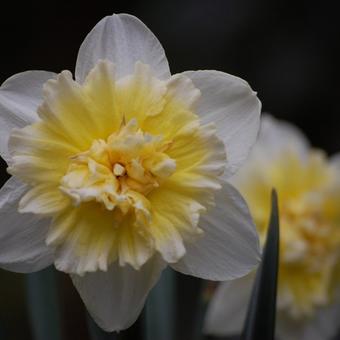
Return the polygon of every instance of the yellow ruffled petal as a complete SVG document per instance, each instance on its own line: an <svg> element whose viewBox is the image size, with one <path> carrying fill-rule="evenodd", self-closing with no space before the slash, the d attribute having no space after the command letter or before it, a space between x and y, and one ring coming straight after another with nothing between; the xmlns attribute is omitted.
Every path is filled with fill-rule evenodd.
<svg viewBox="0 0 340 340"><path fill-rule="evenodd" d="M118 106L116 84L116 69L113 63L106 61L99 61L95 67L90 71L85 80L83 87L84 96L88 97L95 115L95 121L98 132L97 138L106 138L114 131L119 129L122 119L122 115Z"/></svg>
<svg viewBox="0 0 340 340"><path fill-rule="evenodd" d="M165 103L165 99L164 97L167 90L166 83L163 81L156 79L152 74L148 65L137 62L135 65L135 71L133 75L122 78L117 83L117 99L120 113L125 117L126 121L133 119L135 119L140 123L148 117L152 117L160 113L163 109Z"/></svg>
<svg viewBox="0 0 340 340"><path fill-rule="evenodd" d="M73 145L82 150L88 148L92 142L99 134L97 123L97 119L92 104L89 97L85 95L82 87L72 79L72 75L69 71L64 71L55 79L50 80L45 83L43 91L44 97L44 101L38 109L39 116L49 128L56 133L61 135Z"/></svg>
<svg viewBox="0 0 340 340"><path fill-rule="evenodd" d="M80 150L62 136L56 133L45 124L39 122L21 129L13 129L9 141L9 148L12 157L7 171L13 175L17 176L25 182L31 184L46 182L57 184L69 166L69 158Z"/></svg>
<svg viewBox="0 0 340 340"><path fill-rule="evenodd" d="M76 208L70 207L54 218L47 238L47 244L51 245L56 247L56 266L59 270L81 274L88 272L99 270L107 270L107 265L117 258L116 243L117 234L111 231L116 229L115 221L112 217L112 212L101 209L101 207L93 203L86 203Z"/></svg>
<svg viewBox="0 0 340 340"><path fill-rule="evenodd" d="M51 215L58 213L64 210L70 203L70 201L68 197L62 194L62 192L52 185L44 184L39 184L30 189L21 199L19 203L19 212L24 213L33 213Z"/></svg>

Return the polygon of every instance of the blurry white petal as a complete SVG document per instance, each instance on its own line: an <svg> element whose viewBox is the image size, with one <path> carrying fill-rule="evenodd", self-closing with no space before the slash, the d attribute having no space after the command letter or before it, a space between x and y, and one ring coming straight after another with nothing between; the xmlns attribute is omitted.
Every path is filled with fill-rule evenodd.
<svg viewBox="0 0 340 340"><path fill-rule="evenodd" d="M334 171L339 171L340 173L340 153L338 153L334 154L330 159L330 162L331 166L336 170Z"/></svg>
<svg viewBox="0 0 340 340"><path fill-rule="evenodd" d="M0 267L9 270L17 272L30 272L37 271L44 268L53 263L53 252L45 245L45 240L49 225L49 221L45 219L41 219L32 214L22 214L18 213L18 203L21 197L27 189L27 187L11 177L0 190L0 214L1 218L0 229Z"/></svg>
<svg viewBox="0 0 340 340"><path fill-rule="evenodd" d="M291 148L293 150L303 155L308 151L309 143L303 133L295 126L285 121L278 120L267 114L261 116L261 123L259 135L257 142L254 148L254 153L253 157L257 157L260 152L263 157L270 159L281 152L285 152Z"/></svg>
<svg viewBox="0 0 340 340"><path fill-rule="evenodd" d="M197 104L197 112L203 123L215 122L217 129L217 135L225 142L228 161L225 174L227 177L236 172L245 160L249 152L257 137L260 121L260 117L261 103L246 81L231 75L217 71L189 71L182 73L191 79L196 87L200 90L202 95Z"/></svg>
<svg viewBox="0 0 340 340"><path fill-rule="evenodd" d="M216 196L216 206L209 211L206 215L202 215L200 219L199 226L205 233L195 242L186 244L187 254L180 260L171 267L183 273L211 280L223 281L238 278L248 273L257 265L260 256L259 247L258 236L247 206L245 202L237 190L227 183L224 183L223 188L219 190Z"/></svg>
<svg viewBox="0 0 340 340"><path fill-rule="evenodd" d="M212 299L209 304L204 323L204 333L217 336L226 336L237 335L241 333L244 323L254 281L254 272L242 278L231 281L221 283L218 287ZM279 340L324 340L331 339L336 333L338 329L338 319L340 311L340 305L334 304L328 307L318 309L314 317L294 320L286 314L282 312L278 312L278 316L276 328L276 334Z"/></svg>
<svg viewBox="0 0 340 340"><path fill-rule="evenodd" d="M340 304L332 304L330 306L318 309L313 317L295 321L290 318L286 317L282 314L278 315L276 334L280 340L329 340L333 339L339 329L339 323L338 321L340 313Z"/></svg>
<svg viewBox="0 0 340 340"><path fill-rule="evenodd" d="M333 339L339 329L339 325L340 305L338 304L334 304L326 308L322 308L318 311L314 320L309 320L309 321L304 330L303 336L300 340L316 340Z"/></svg>
<svg viewBox="0 0 340 340"><path fill-rule="evenodd" d="M117 77L120 78L126 75L133 74L135 63L138 61L150 65L154 76L160 79L166 79L170 77L170 73L168 63L162 46L154 35L140 20L133 16L126 14L121 14L104 17L86 37L80 48L76 65L76 80L80 82L84 81L87 75L100 59L106 59L116 64Z"/></svg>
<svg viewBox="0 0 340 340"><path fill-rule="evenodd" d="M128 328L138 317L144 305L148 293L158 280L162 270L164 269L164 262L157 257L154 257L145 264L140 270L136 270L127 265L123 267L119 266L116 262L109 267L107 272L99 271L92 273L87 273L83 276L71 275L73 282L91 315L98 325L106 331L118 331Z"/></svg>
<svg viewBox="0 0 340 340"><path fill-rule="evenodd" d="M37 112L36 114L37 108L42 102L42 86L47 80L55 77L55 74L51 72L39 71L27 71L13 76L6 80L0 87L0 155L7 161L9 160L9 156L7 144L10 132L12 128L20 128L32 123L38 119Z"/></svg>
<svg viewBox="0 0 340 340"><path fill-rule="evenodd" d="M239 279L234 280L221 283L218 287L208 307L204 323L204 333L217 336L224 336L237 335L241 333L244 323L250 298L255 275L252 273Z"/></svg>

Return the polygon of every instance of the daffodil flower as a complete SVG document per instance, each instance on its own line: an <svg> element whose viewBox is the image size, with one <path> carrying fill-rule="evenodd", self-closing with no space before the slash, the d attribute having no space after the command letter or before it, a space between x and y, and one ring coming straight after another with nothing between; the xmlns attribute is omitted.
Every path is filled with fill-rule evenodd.
<svg viewBox="0 0 340 340"><path fill-rule="evenodd" d="M270 194L272 186L277 189L279 198L280 222L280 254L277 308L277 334L279 339L290 340L330 340L337 330L340 307L339 293L340 283L339 269L340 257L340 164L338 155L328 161L323 151L310 148L308 141L297 128L285 122L278 121L269 116L265 116L262 121L259 138L247 162L232 181L245 197L248 203L263 244L265 239L270 210ZM254 277L253 273L240 279L220 285L210 304L206 318L205 329L207 333L225 335L236 334L241 331L249 300Z"/></svg>
<svg viewBox="0 0 340 340"><path fill-rule="evenodd" d="M29 71L15 75L3 83L0 90L0 151L8 166L8 172L13 176L0 191L0 267L19 272L37 271L53 263L58 270L68 273L93 318L106 331L125 329L135 321L142 308L148 293L158 279L162 270L168 265L180 272L212 280L227 280L247 274L258 263L259 251L257 234L246 204L238 192L226 181L242 164L256 138L259 126L260 102L247 83L239 78L217 71L192 71L171 75L163 48L149 29L135 17L123 14L103 18L88 35L79 50L74 79L68 70L58 74L40 71Z"/></svg>

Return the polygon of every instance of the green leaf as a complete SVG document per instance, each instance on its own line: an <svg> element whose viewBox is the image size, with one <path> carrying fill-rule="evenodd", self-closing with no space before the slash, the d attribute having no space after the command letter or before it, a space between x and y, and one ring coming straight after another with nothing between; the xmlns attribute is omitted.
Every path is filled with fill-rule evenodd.
<svg viewBox="0 0 340 340"><path fill-rule="evenodd" d="M194 340L200 340L204 339L203 328L204 323L204 319L207 309L209 302L209 297L208 299L207 294L209 283L209 281L203 280L204 279L200 280L200 294L199 294L197 303L196 307L193 312L195 315L193 337Z"/></svg>
<svg viewBox="0 0 340 340"><path fill-rule="evenodd" d="M57 290L56 273L54 267L49 267L41 271L29 274L26 277L26 283L27 301L29 316L33 334L33 340L62 340L61 324L59 303L59 299Z"/></svg>
<svg viewBox="0 0 340 340"><path fill-rule="evenodd" d="M144 312L145 340L171 340L175 339L175 301L176 297L175 286L175 272L169 267L163 271L160 279L148 296Z"/></svg>
<svg viewBox="0 0 340 340"><path fill-rule="evenodd" d="M267 235L267 239L263 254L262 261L257 273L254 285L241 340L273 340L275 332L276 302L279 255L279 218L277 194L273 189L271 200L271 215Z"/></svg>

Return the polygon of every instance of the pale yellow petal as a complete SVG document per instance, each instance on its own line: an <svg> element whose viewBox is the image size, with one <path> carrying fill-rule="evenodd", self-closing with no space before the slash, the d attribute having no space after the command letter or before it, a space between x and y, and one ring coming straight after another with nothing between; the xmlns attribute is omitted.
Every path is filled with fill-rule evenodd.
<svg viewBox="0 0 340 340"><path fill-rule="evenodd" d="M117 97L120 113L128 121L135 118L140 123L148 117L152 117L158 114L162 111L165 101L164 96L167 88L165 82L157 79L153 76L149 66L141 63L137 62L135 66L134 74L120 79L117 83Z"/></svg>
<svg viewBox="0 0 340 340"><path fill-rule="evenodd" d="M58 186L60 179L66 171L69 165L69 158L80 150L63 137L52 130L41 122L39 122L21 129L13 129L9 141L9 149L12 156L8 171L12 174L17 176L27 183L37 183L44 182L53 183Z"/></svg>
<svg viewBox="0 0 340 340"><path fill-rule="evenodd" d="M38 109L39 116L50 129L61 135L73 145L82 150L84 150L89 147L94 139L99 137L101 131L97 123L100 117L97 117L95 108L90 98L86 96L82 87L72 79L71 73L67 71L63 71L55 80L49 80L44 86L43 94L44 100L43 104Z"/></svg>
<svg viewBox="0 0 340 340"><path fill-rule="evenodd" d="M60 212L67 207L70 203L69 198L62 193L59 189L52 185L41 184L34 187L27 192L21 199L19 203L19 212L24 213L32 213L48 215L55 214Z"/></svg>
<svg viewBox="0 0 340 340"><path fill-rule="evenodd" d="M105 60L106 61L99 61L93 69L88 74L84 83L83 89L86 96L90 99L93 106L93 111L95 115L95 119L99 133L101 138L106 138L114 131L118 130L122 121L122 115L119 109L118 104L116 86L116 68L114 64Z"/></svg>

